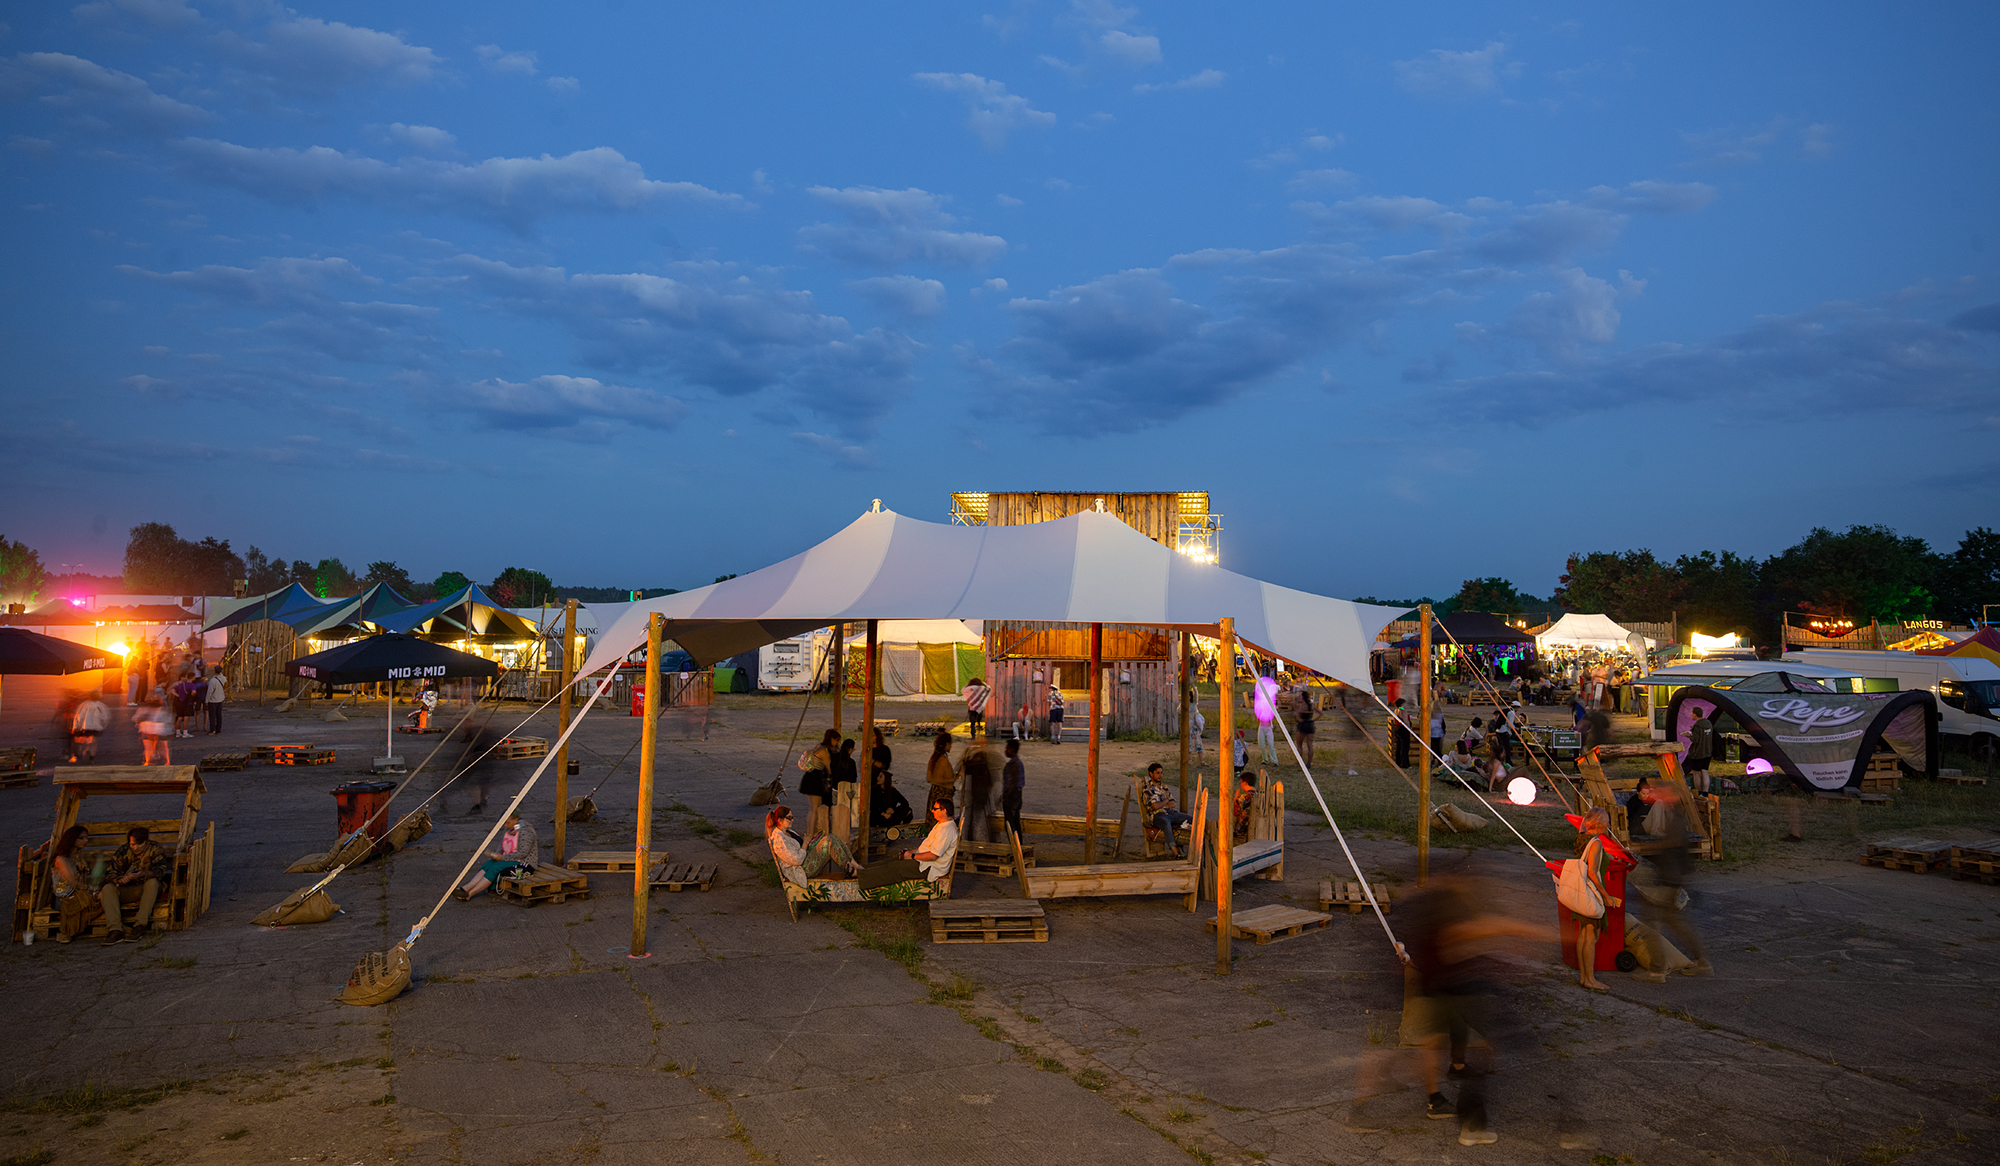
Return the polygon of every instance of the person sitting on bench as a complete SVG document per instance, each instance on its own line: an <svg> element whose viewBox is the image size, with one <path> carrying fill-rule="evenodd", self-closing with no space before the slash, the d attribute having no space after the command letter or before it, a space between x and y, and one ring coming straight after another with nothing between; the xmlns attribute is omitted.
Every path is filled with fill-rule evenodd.
<svg viewBox="0 0 2000 1166"><path fill-rule="evenodd" d="M1237 787L1232 808L1234 841L1240 842L1249 840L1251 810L1257 790L1257 782L1264 775L1261 769L1255 778L1246 770L1237 774Z"/></svg>
<svg viewBox="0 0 2000 1166"><path fill-rule="evenodd" d="M903 858L877 863L861 868L859 873L860 889L866 891L908 881L932 881L948 876L959 838L953 802L948 798L940 797L932 800L929 807L934 826L915 851Z"/></svg>
<svg viewBox="0 0 2000 1166"><path fill-rule="evenodd" d="M840 839L829 833L815 834L809 842L791 829L792 813L789 807L779 804L766 813L766 838L781 878L803 889L808 887L808 880L830 864L854 874L863 870Z"/></svg>
<svg viewBox="0 0 2000 1166"><path fill-rule="evenodd" d="M1164 784L1162 763L1155 762L1148 766L1142 793L1147 821L1165 836L1169 847L1177 857L1183 857L1177 842L1177 830L1192 820L1190 815L1175 808L1175 796Z"/></svg>
<svg viewBox="0 0 2000 1166"><path fill-rule="evenodd" d="M26 857L33 859L48 858L51 887L58 910L57 942L70 943L75 935L84 932L101 912L101 904L89 891L87 876L77 869L74 849L87 835L87 827L73 824L57 839L45 841Z"/></svg>
<svg viewBox="0 0 2000 1166"><path fill-rule="evenodd" d="M883 768L876 771L874 785L870 801L870 816L872 825L881 828L898 826L911 822L914 816L911 806L893 784L893 779L889 769Z"/></svg>
<svg viewBox="0 0 2000 1166"><path fill-rule="evenodd" d="M150 842L148 828L135 825L128 834L126 843L116 849L109 860L104 881L98 893L107 923L106 945L121 942L127 937L122 921L122 906L126 900L136 898L138 908L133 923L134 932L153 929L153 914L162 885L171 879L171 865L168 857L159 846Z"/></svg>
<svg viewBox="0 0 2000 1166"><path fill-rule="evenodd" d="M521 868L531 872L538 863L539 855L538 835L534 828L521 822L518 812L508 815L505 828L500 835L498 848L488 853L488 858L468 881L453 894L462 901L486 892L501 879Z"/></svg>

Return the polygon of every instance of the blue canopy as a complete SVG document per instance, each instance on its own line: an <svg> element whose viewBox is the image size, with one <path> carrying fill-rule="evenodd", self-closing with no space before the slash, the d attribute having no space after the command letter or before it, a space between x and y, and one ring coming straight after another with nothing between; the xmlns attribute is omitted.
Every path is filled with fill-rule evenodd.
<svg viewBox="0 0 2000 1166"><path fill-rule="evenodd" d="M211 631L257 620L270 620L285 624L301 635L344 626L361 628L367 625L382 626L385 618L412 608L411 602L384 584L376 584L356 596L326 599L314 596L301 585L294 583L268 594L232 602L203 628Z"/></svg>
<svg viewBox="0 0 2000 1166"><path fill-rule="evenodd" d="M509 611L476 584L468 584L465 588L433 602L386 614L375 622L388 631L435 635L455 631L470 636L504 635L525 639L539 638L542 633L533 625Z"/></svg>

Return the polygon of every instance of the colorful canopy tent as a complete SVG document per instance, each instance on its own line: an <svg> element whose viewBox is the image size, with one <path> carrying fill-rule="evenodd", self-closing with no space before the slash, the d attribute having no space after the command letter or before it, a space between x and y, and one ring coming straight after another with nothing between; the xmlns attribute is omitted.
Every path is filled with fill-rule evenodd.
<svg viewBox="0 0 2000 1166"><path fill-rule="evenodd" d="M982 636L968 625L982 623L978 620L930 619L922 620L881 620L877 626L877 644L880 655L876 691L887 696L959 693L970 678L982 674ZM855 646L866 644L865 630L847 637L850 679L859 671Z"/></svg>
<svg viewBox="0 0 2000 1166"><path fill-rule="evenodd" d="M356 596L326 599L316 597L299 584L295 583L265 595L239 600L216 600L211 606L211 618L202 631L207 632L266 618L290 626L298 635L308 635L346 626L358 630L384 626L388 618L414 608L412 602L385 584L374 584Z"/></svg>
<svg viewBox="0 0 2000 1166"><path fill-rule="evenodd" d="M385 631L421 635L433 638L475 638L491 636L531 640L539 637L535 622L515 614L495 600L476 584L470 584L458 591L427 604L407 608L376 621Z"/></svg>
<svg viewBox="0 0 2000 1166"><path fill-rule="evenodd" d="M1089 511L1051 522L999 527L965 527L926 522L879 509L864 514L827 540L776 565L707 587L635 603L600 638L583 668L586 675L616 662L644 642L649 614L662 613L668 634L703 664L835 622L871 619L986 619L1143 624L1216 636L1220 618L1234 618L1236 634L1250 645L1361 688L1369 685L1368 648L1378 631L1405 609L1357 604L1266 583L1178 554L1103 511Z"/></svg>
<svg viewBox="0 0 2000 1166"><path fill-rule="evenodd" d="M1977 656L1987 658L2000 665L2000 630L1989 627L1984 628L1949 647L1923 651L1919 654L1950 656Z"/></svg>
<svg viewBox="0 0 2000 1166"><path fill-rule="evenodd" d="M1538 648L1546 651L1553 648L1588 648L1611 651L1628 646L1631 633L1604 615L1567 613L1544 631L1533 636Z"/></svg>

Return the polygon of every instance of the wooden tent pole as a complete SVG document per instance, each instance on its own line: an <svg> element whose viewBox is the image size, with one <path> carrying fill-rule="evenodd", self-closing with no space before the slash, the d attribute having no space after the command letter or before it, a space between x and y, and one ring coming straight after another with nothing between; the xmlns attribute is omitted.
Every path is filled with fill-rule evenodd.
<svg viewBox="0 0 2000 1166"><path fill-rule="evenodd" d="M833 624L832 664L831 672L833 679L832 726L836 732L844 734L844 704L846 673L846 666L844 642L846 623Z"/></svg>
<svg viewBox="0 0 2000 1166"><path fill-rule="evenodd" d="M1224 618L1220 621L1217 675L1220 683L1219 726L1220 730L1217 828L1214 845L1216 877L1215 897L1217 906L1217 975L1228 975L1231 970L1231 942L1233 875L1234 725L1234 636L1233 618Z"/></svg>
<svg viewBox="0 0 2000 1166"><path fill-rule="evenodd" d="M875 687L878 653L877 643L878 621L870 618L865 624L864 671L864 688L861 713L863 737L860 747L865 760L859 774L860 786L857 807L860 862L868 862L871 837L872 763L873 736L875 717ZM926 807L923 817L928 821L929 811Z"/></svg>
<svg viewBox="0 0 2000 1166"><path fill-rule="evenodd" d="M559 725L566 730L571 719L573 672L573 648L576 630L577 601L572 598L566 601L563 625L561 677L562 688L559 697ZM563 866L566 854L566 827L568 819L568 744L565 736L557 754L555 796L557 809L554 827L553 856L554 865Z"/></svg>
<svg viewBox="0 0 2000 1166"><path fill-rule="evenodd" d="M642 958L650 954L647 944L647 916L649 908L651 831L653 812L655 756L660 695L660 657L664 617L655 611L649 615L648 623L640 765L639 770L635 857L635 877L630 958Z"/></svg>
<svg viewBox="0 0 2000 1166"><path fill-rule="evenodd" d="M1191 645L1190 634L1184 631L1180 633L1180 651L1178 685L1180 705L1178 713L1179 725L1179 759L1180 797L1177 804L1185 812L1189 804L1189 775L1192 710L1189 652Z"/></svg>
<svg viewBox="0 0 2000 1166"><path fill-rule="evenodd" d="M1085 848L1085 863L1096 862L1097 805L1099 770L1099 738L1102 709L1102 624L1093 622L1091 626L1089 680L1091 695L1088 720L1088 730L1085 821L1084 826Z"/></svg>
<svg viewBox="0 0 2000 1166"><path fill-rule="evenodd" d="M1421 670L1419 683L1420 739L1421 746L1418 763L1417 879L1419 886L1427 885L1430 848L1430 828L1432 797L1432 761L1428 743L1432 712L1432 629L1430 604L1420 605L1419 661Z"/></svg>

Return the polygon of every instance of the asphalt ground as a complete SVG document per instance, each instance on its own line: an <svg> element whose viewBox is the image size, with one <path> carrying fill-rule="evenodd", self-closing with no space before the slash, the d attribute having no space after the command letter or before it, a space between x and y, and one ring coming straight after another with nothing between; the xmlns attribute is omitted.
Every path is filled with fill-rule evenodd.
<svg viewBox="0 0 2000 1166"><path fill-rule="evenodd" d="M0 1061L0 1162L656 1163L949 1161L1019 1163L1440 1161L1650 1163L1992 1162L1999 1091L1988 1055L2000 1028L2000 888L1861 866L1836 845L1698 871L1692 904L1718 974L1654 984L1607 972L1608 994L1581 991L1549 945L1519 940L1503 997L1515 1005L1523 1038L1506 1046L1491 1094L1494 1146L1459 1147L1453 1121L1427 1121L1398 1037L1404 995L1401 971L1373 915L1336 914L1328 929L1264 946L1237 941L1231 975L1217 976L1214 940L1174 896L1047 902L1048 944L931 945L924 910L863 905L815 910L792 922L771 877L750 790L783 774L799 699L725 698L705 741L666 740L660 748L653 844L676 860L718 863L714 889L652 896L647 959L631 959L631 876L593 875L590 900L525 909L493 899L449 904L415 947L416 983L389 1006L357 1009L331 1001L358 956L397 941L446 889L533 762L490 763L484 811L468 778L432 801L438 828L407 851L343 874L332 890L345 912L324 925L267 930L248 920L307 880L282 868L333 837L332 786L358 775L382 744L379 701L328 724L323 703L282 714L234 703L223 737L178 742L176 761L259 742L305 739L338 749L335 766L210 774L202 820L218 823L214 901L195 928L138 944L9 944L0 960L11 1055ZM1524 848L1439 842L1432 869L1484 878L1495 909L1543 922L1554 916L1548 879ZM1239 882L1236 903L1312 905L1318 880L1347 868L1323 819L1292 812L1284 882ZM1084 746L1028 746L1029 812L1080 813ZM596 794L600 817L571 831L571 850L629 847L636 804L630 765ZM574 794L590 788L637 739L638 721L614 709L584 722ZM58 682L8 678L0 744L55 745L44 719ZM49 785L0 793L6 851L47 838L55 796ZM1128 773L1175 754L1172 744L1108 742L1099 813L1115 821ZM1359 861L1402 893L1414 883L1414 851L1402 840L1354 836ZM1013 882L960 874L955 897L1018 897ZM924 743L897 738L902 787L916 789ZM554 802L549 776L525 803L548 843ZM398 804L436 794L454 740ZM101 760L136 762L136 737L114 731ZM1345 738L1359 760L1366 745L1324 717L1321 744ZM883 704L906 723L951 705ZM1056 862L1077 844L1037 838L1039 855ZM492 724L511 728L528 710L509 705ZM525 730L554 736L547 714Z"/></svg>

